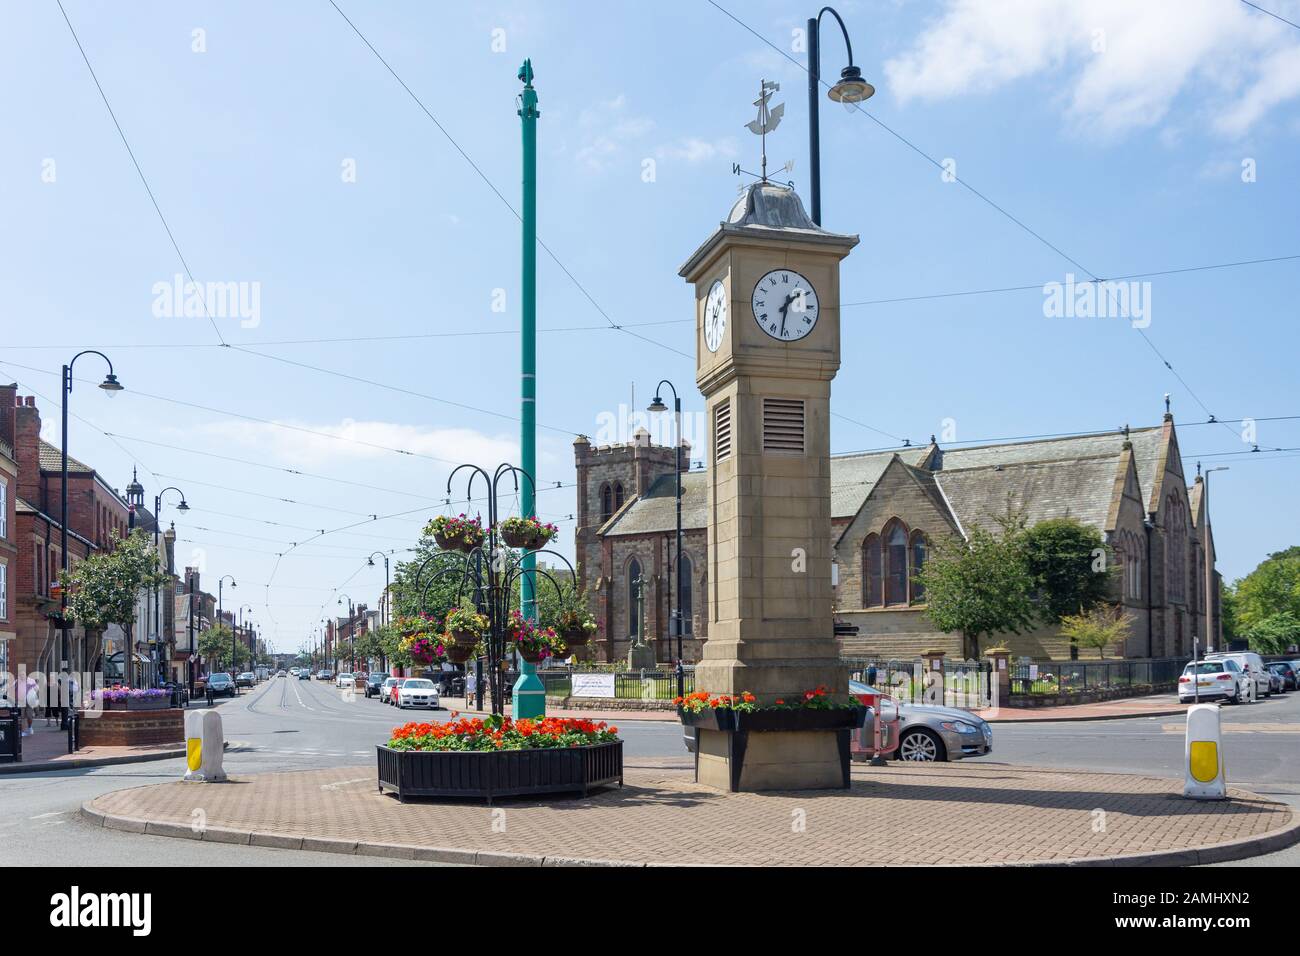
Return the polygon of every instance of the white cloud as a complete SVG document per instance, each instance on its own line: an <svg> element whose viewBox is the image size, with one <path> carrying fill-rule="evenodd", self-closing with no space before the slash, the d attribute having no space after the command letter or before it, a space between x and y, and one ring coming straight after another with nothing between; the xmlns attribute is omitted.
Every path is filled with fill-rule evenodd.
<svg viewBox="0 0 1300 956"><path fill-rule="evenodd" d="M315 423L284 419L280 424L288 427L252 422L223 422L206 424L198 430L230 454L246 457L253 451L259 460L316 468L320 465L394 461L393 453L385 449L396 448L450 462L496 462L517 460L518 444L514 438L489 435L471 429L430 427L389 422L345 419L337 423Z"/></svg>
<svg viewBox="0 0 1300 956"><path fill-rule="evenodd" d="M891 91L903 104L912 99L935 100L991 91L1039 73L1059 80L1067 117L1076 132L1113 136L1162 123L1179 96L1222 136L1239 137L1275 107L1300 95L1300 33L1239 3L1209 0L951 0L945 12L927 25L910 49L884 64Z"/></svg>
<svg viewBox="0 0 1300 956"><path fill-rule="evenodd" d="M604 170L632 143L645 137L656 125L650 118L628 113L625 95L620 94L585 109L578 115L577 124L584 134L581 144L575 152L575 159L590 171L597 172Z"/></svg>
<svg viewBox="0 0 1300 956"><path fill-rule="evenodd" d="M716 159L731 158L737 154L737 148L734 139L729 137L711 141L693 137L688 137L656 148L656 158L663 160L674 160L691 164L696 164Z"/></svg>

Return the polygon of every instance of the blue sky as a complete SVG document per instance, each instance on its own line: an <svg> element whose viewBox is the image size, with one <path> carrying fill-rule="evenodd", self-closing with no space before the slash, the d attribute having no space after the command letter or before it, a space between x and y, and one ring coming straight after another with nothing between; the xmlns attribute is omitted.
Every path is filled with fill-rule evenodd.
<svg viewBox="0 0 1300 956"><path fill-rule="evenodd" d="M807 198L806 81L796 34L811 10L764 0L614 5L378 2L338 4L483 173L476 172L328 2L63 3L195 279L258 289L256 318L160 317L157 290L183 270L55 3L9 3L1 37L0 292L6 307L0 374L40 396L48 439L58 442L58 367L79 347L103 347L128 390L111 403L89 386L74 392L71 450L123 487L136 463L149 493L178 484L194 509L178 522L181 562L203 561L208 583L229 572L273 644L293 650L342 594L373 603L383 582L367 553L408 547L444 496L448 461L504 461L517 449L519 237L516 218L483 178L517 206L519 188L518 63L532 56L540 99L540 235L580 286L543 252L540 256L539 373L540 479L571 484L573 433L599 434L632 398L643 408L660 377L673 379L692 413L703 407L693 383L692 295L675 270L729 209L738 183L730 163L757 168L757 140L744 129L760 78L778 80L787 113L768 150ZM1295 453L1248 454L1236 427L1191 423L1255 417L1261 447L1300 448L1300 422L1261 420L1300 414L1295 373L1298 260L1150 278L1148 327L1120 318L1046 318L1042 285L1087 270L1106 277L1300 254L1300 31L1233 0L1154 2L841 2L859 66L878 91L863 116L822 100L824 224L862 237L842 271L845 303L1017 286L1023 291L845 307L832 441L838 452L923 440L948 428L958 442L1158 423L1169 391L1186 453L1233 469L1214 478L1213 507L1222 571L1234 578L1300 537ZM571 548L573 490L544 490L540 506ZM843 44L830 22L823 32L823 73L843 66ZM1272 0L1269 10L1300 22L1300 2ZM98 378L103 370L87 358L77 377Z"/></svg>

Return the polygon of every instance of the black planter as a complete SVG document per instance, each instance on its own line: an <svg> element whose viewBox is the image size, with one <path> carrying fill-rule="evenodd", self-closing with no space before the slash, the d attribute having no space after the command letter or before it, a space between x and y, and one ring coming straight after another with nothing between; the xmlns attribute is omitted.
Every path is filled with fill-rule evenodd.
<svg viewBox="0 0 1300 956"><path fill-rule="evenodd" d="M573 792L585 795L591 789L623 781L622 740L583 747L506 751L464 752L400 751L381 745L377 747L379 790L395 792L402 803L411 797L450 797L484 799L490 804L497 797Z"/></svg>
<svg viewBox="0 0 1300 956"><path fill-rule="evenodd" d="M725 731L731 731L736 729L737 713L729 709L714 710L710 708L694 713L679 708L677 712L683 725L701 729Z"/></svg>
<svg viewBox="0 0 1300 956"><path fill-rule="evenodd" d="M831 709L769 709L735 714L736 730L751 732L778 731L807 731L857 729L864 726L867 713L866 707L852 707Z"/></svg>

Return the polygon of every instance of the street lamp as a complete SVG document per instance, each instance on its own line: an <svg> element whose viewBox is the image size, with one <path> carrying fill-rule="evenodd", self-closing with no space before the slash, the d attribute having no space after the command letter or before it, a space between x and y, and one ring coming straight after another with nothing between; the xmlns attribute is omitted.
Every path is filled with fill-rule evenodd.
<svg viewBox="0 0 1300 956"><path fill-rule="evenodd" d="M1213 611L1213 566L1211 560L1210 526L1208 493L1210 473L1230 470L1229 466L1218 466L1206 470L1203 477L1204 485L1202 497L1203 527L1203 559L1205 564L1206 578L1205 623L1207 653L1214 650ZM1198 471L1200 466L1198 461Z"/></svg>
<svg viewBox="0 0 1300 956"><path fill-rule="evenodd" d="M225 577L231 577L232 589L238 587L233 575L228 574L223 576L219 579L218 612L218 622L224 621L223 610L223 589ZM237 655L235 642L236 638L233 623L233 615L232 617L232 657L231 664L233 669L235 659Z"/></svg>
<svg viewBox="0 0 1300 956"><path fill-rule="evenodd" d="M377 550L368 557L368 566L374 566L374 557L377 555L382 557L385 570L385 581L384 598L381 606L382 616L381 620L383 625L387 626L388 620L388 605L389 575L389 559L387 554Z"/></svg>
<svg viewBox="0 0 1300 956"><path fill-rule="evenodd" d="M843 20L835 10L824 6L815 18L809 19L807 24L809 65L808 72L810 176L811 196L811 219L821 226L819 123L820 54L819 32L821 17L828 12L833 16L840 27L847 48L848 64L841 72L840 80L827 92L830 99L850 106L865 101L875 93L874 87L862 78L860 69L853 64L851 43Z"/></svg>
<svg viewBox="0 0 1300 956"><path fill-rule="evenodd" d="M236 637L242 632L246 632L251 626L253 622L246 626L244 622L244 611L246 610L251 614L254 610L251 605L241 605L236 612L238 616L238 625L235 629ZM255 649L253 639L248 638L250 654L250 669L254 663Z"/></svg>
<svg viewBox="0 0 1300 956"><path fill-rule="evenodd" d="M169 491L175 491L182 498L176 509L183 514L189 510L185 495L181 490L171 485L161 490L155 497L154 522L154 549L156 555L159 544L159 534L161 519L160 514L164 495ZM158 673L161 655L160 651L162 622L159 603L159 586L155 583L154 590L154 657L155 683L158 683Z"/></svg>
<svg viewBox="0 0 1300 956"><path fill-rule="evenodd" d="M680 562L683 537L681 511L682 506L681 461L682 436L681 431L681 402L675 386L667 380L662 380L656 388L656 393L652 402L648 407L649 413L667 412L667 407L660 396L661 389L666 385L672 392L674 400L673 406L675 421L675 488L676 510L675 539L675 558L667 563L668 589L672 606L670 610L670 639L675 633L677 641L676 652L677 696L683 696L684 687L682 634L684 629L681 613L683 587ZM674 597L672 583L672 570L675 559L678 568L677 589Z"/></svg>
<svg viewBox="0 0 1300 956"><path fill-rule="evenodd" d="M337 604L342 605L344 598L347 598L350 654L351 667L355 671L355 639L354 606L353 601L350 595L344 594L338 598Z"/></svg>
<svg viewBox="0 0 1300 956"><path fill-rule="evenodd" d="M103 353L93 350L82 350L62 367L62 404L60 519L61 568L65 579L69 569L68 513L68 405L73 383L73 367L77 359L86 354L94 354L104 359L110 369L100 387L110 398L123 388L116 378L111 361ZM67 622L67 586L60 586L61 671L69 666L69 642ZM124 651L124 677L130 686L128 657ZM134 648L127 648L132 654Z"/></svg>

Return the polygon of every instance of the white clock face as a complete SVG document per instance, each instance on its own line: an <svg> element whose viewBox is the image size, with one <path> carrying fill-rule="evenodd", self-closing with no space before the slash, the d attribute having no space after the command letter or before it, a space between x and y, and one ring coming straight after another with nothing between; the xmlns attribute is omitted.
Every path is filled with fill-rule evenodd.
<svg viewBox="0 0 1300 956"><path fill-rule="evenodd" d="M769 272L760 278L753 291L751 303L754 316L760 328L771 337L787 342L800 340L812 331L819 317L819 304L814 287L805 277L790 269L778 269Z"/></svg>
<svg viewBox="0 0 1300 956"><path fill-rule="evenodd" d="M717 352L722 342L727 325L728 306L725 288L721 281L715 281L710 289L704 308L704 333L706 346L712 352Z"/></svg>

